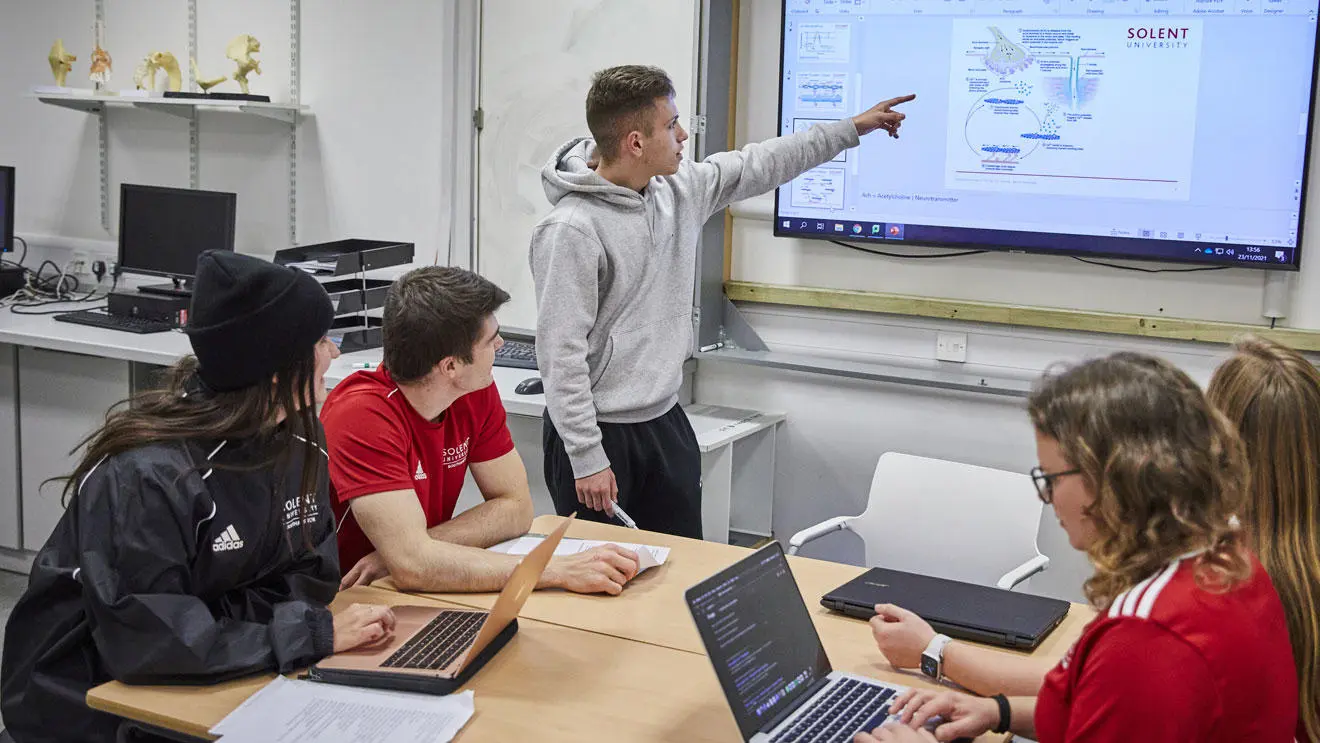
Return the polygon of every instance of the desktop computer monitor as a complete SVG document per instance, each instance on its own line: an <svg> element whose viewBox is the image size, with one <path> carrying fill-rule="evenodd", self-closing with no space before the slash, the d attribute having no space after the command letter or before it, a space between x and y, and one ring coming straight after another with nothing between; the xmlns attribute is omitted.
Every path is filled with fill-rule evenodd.
<svg viewBox="0 0 1320 743"><path fill-rule="evenodd" d="M14 246L15 176L15 169L10 166L0 166L0 252L11 252Z"/></svg>
<svg viewBox="0 0 1320 743"><path fill-rule="evenodd" d="M120 225L118 252L119 267L122 271L170 278L172 283L139 287L140 291L181 296L189 296L198 256L206 250L234 250L237 194L230 193L126 184L121 184Z"/></svg>

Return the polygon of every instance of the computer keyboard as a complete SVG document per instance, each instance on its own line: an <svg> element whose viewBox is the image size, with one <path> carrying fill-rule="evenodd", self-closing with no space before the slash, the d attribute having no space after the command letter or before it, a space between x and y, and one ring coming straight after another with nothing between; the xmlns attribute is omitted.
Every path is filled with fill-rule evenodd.
<svg viewBox="0 0 1320 743"><path fill-rule="evenodd" d="M54 315L53 319L57 321L141 334L172 331L175 327L171 322L120 315L112 315L101 309L92 309Z"/></svg>
<svg viewBox="0 0 1320 743"><path fill-rule="evenodd" d="M387 667L438 670L445 668L470 646L488 615L484 612L446 610L440 612L430 623L380 665Z"/></svg>
<svg viewBox="0 0 1320 743"><path fill-rule="evenodd" d="M791 725L784 728L772 739L772 743L848 743L858 732L879 726L889 715L888 705L895 689L863 683L852 679L845 679L838 683L822 698L814 699L810 708Z"/></svg>
<svg viewBox="0 0 1320 743"><path fill-rule="evenodd" d="M527 342L506 340L503 345L496 353L494 365L513 368L532 369L538 369L536 356L535 345Z"/></svg>

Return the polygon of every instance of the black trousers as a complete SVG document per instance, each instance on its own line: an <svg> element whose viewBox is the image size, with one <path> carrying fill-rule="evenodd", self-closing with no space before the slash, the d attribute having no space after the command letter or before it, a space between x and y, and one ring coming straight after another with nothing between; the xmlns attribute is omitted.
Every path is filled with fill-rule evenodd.
<svg viewBox="0 0 1320 743"><path fill-rule="evenodd" d="M618 503L641 529L700 539L702 535L701 504L701 459L695 434L682 408L676 405L660 418L637 424L601 423L602 443L618 485ZM546 411L543 422L544 466L545 481L560 516L577 513L579 519L622 524L601 511L592 510L578 501L572 468L563 443Z"/></svg>

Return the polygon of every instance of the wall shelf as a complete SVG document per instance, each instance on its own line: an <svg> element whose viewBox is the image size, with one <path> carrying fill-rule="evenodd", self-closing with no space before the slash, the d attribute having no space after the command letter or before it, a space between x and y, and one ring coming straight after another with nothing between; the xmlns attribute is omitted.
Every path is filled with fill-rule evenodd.
<svg viewBox="0 0 1320 743"><path fill-rule="evenodd" d="M34 94L28 95L46 104L89 113L99 113L107 108L137 108L156 111L183 118L192 118L194 111L228 111L264 117L292 124L301 116L310 115L309 107L304 105L247 101L146 97L82 94Z"/></svg>
<svg viewBox="0 0 1320 743"><path fill-rule="evenodd" d="M102 227L109 235L113 233L110 214L109 141L106 113L111 108L136 108L160 112L189 121L189 188L201 188L200 112L233 112L275 120L286 125L289 144L288 163L288 246L297 245L297 174L299 129L302 117L310 114L308 107L299 103L301 19L301 0L288 0L290 16L290 46L289 103L262 102L242 100L122 96L107 94L98 95L90 90L39 86L26 95L45 104L82 112L96 117L98 136L100 211ZM188 0L188 58L197 57L197 0ZM105 22L104 0L95 0L95 20L98 25ZM192 91L198 89L190 69L184 89Z"/></svg>

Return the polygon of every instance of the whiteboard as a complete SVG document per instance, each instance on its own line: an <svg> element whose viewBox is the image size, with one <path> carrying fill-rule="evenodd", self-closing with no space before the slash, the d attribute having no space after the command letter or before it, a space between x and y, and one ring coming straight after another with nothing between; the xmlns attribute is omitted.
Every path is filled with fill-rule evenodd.
<svg viewBox="0 0 1320 743"><path fill-rule="evenodd" d="M674 83L682 119L694 112L696 60L699 45L698 0L556 0L547 3L522 0L482 0L480 98L485 125L478 137L476 236L477 271L509 292L513 298L498 315L504 327L536 328L536 302L528 261L529 240L534 226L551 209L541 185L540 170L560 145L575 136L589 136L583 108L593 72L619 64L649 64L665 68Z"/></svg>

